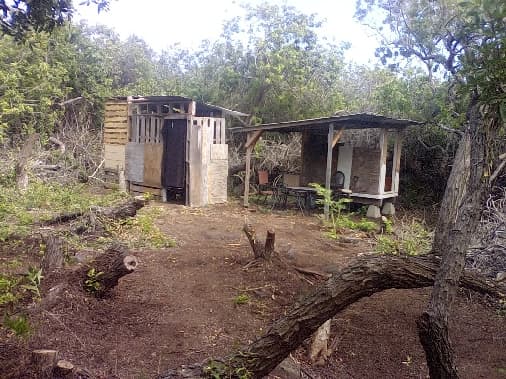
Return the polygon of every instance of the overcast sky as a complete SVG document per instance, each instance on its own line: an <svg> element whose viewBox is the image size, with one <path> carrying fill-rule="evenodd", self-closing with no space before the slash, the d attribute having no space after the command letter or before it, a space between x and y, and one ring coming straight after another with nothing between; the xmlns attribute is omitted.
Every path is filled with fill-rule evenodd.
<svg viewBox="0 0 506 379"><path fill-rule="evenodd" d="M241 5L245 0L194 0L188 1L156 0L112 0L110 10L99 14L95 6L78 6L78 12L75 16L75 20L86 19L89 24L105 24L115 29L123 39L134 33L143 38L152 48L159 51L175 43L180 43L182 47L193 48L197 47L203 39L215 40L220 34L223 21L243 13ZM315 13L322 19L326 21L322 29L322 36L334 42L346 41L351 43L352 47L346 54L347 59L360 63L376 63L374 51L378 44L377 40L372 32L368 28L357 23L353 18L355 0L289 0L285 1L271 0L270 4L286 4L294 6L305 14ZM261 4L262 0L248 0L248 4Z"/></svg>

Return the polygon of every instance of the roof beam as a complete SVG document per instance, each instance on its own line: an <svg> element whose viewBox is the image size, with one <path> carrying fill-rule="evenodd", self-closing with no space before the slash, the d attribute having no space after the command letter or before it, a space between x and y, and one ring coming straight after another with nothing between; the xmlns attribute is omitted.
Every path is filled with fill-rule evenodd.
<svg viewBox="0 0 506 379"><path fill-rule="evenodd" d="M343 127L341 127L334 136L332 142L332 148L334 148L336 144L337 144L341 137L343 133L345 128Z"/></svg>
<svg viewBox="0 0 506 379"><path fill-rule="evenodd" d="M254 146L263 133L263 130L257 130L250 134L248 134L248 138L246 144L245 143L245 147L247 150L250 146Z"/></svg>

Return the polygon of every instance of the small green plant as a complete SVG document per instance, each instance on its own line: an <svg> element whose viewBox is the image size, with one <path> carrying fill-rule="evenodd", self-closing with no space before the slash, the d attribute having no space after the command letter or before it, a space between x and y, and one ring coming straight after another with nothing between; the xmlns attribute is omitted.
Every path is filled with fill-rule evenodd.
<svg viewBox="0 0 506 379"><path fill-rule="evenodd" d="M415 255L428 253L430 251L432 243L432 233L421 223L413 219L411 222L402 224L397 229L395 234L378 236L377 240L376 251L382 254L392 254Z"/></svg>
<svg viewBox="0 0 506 379"><path fill-rule="evenodd" d="M393 232L393 222L392 220L388 218L384 218L383 220L384 228L384 232L387 234L392 234Z"/></svg>
<svg viewBox="0 0 506 379"><path fill-rule="evenodd" d="M101 285L99 281L98 282L99 277L103 275L103 272L100 272L95 269L96 268L92 268L88 270L87 274L87 278L85 281L85 288L88 292L92 293L96 293L97 292L101 289Z"/></svg>
<svg viewBox="0 0 506 379"><path fill-rule="evenodd" d="M3 326L11 330L16 336L27 337L31 332L31 328L28 319L23 315L15 317L11 317L6 315L4 318Z"/></svg>
<svg viewBox="0 0 506 379"><path fill-rule="evenodd" d="M206 375L213 379L221 379L227 377L225 376L227 371L226 367L224 363L211 360L204 366L203 370Z"/></svg>
<svg viewBox="0 0 506 379"><path fill-rule="evenodd" d="M378 253L385 254L398 254L399 252L399 242L393 238L388 236L382 235L377 238L376 250Z"/></svg>
<svg viewBox="0 0 506 379"><path fill-rule="evenodd" d="M239 305L243 305L249 303L250 299L248 295L244 294L239 294L241 295L236 296L233 301L234 301L234 304Z"/></svg>
<svg viewBox="0 0 506 379"><path fill-rule="evenodd" d="M345 229L359 230L367 232L376 230L378 227L375 222L363 218L359 221L354 221L349 217L351 216L343 213L343 212L352 200L348 198L344 198L334 199L332 196L332 191L325 188L319 184L315 183L310 183L310 186L314 187L319 198L316 201L317 204L328 206L329 210L329 220L326 222L330 230L325 234L332 238L337 238L339 231Z"/></svg>
<svg viewBox="0 0 506 379"><path fill-rule="evenodd" d="M29 267L28 272L25 276L25 280L29 283L21 285L22 288L29 291L38 298L40 297L40 285L43 277L41 269L37 269L33 267Z"/></svg>
<svg viewBox="0 0 506 379"><path fill-rule="evenodd" d="M15 289L19 281L19 280L1 275L0 276L0 306L6 305L14 302L18 299L15 293Z"/></svg>
<svg viewBox="0 0 506 379"><path fill-rule="evenodd" d="M213 379L224 379L228 378L247 379L252 379L252 374L245 367L241 367L232 369L232 367L224 363L219 361L211 360L204 366L203 370L205 374L209 377Z"/></svg>

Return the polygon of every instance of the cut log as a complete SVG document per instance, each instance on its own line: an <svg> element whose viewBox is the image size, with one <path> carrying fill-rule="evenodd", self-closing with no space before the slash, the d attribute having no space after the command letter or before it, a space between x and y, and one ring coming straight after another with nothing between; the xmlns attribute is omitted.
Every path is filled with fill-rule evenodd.
<svg viewBox="0 0 506 379"><path fill-rule="evenodd" d="M240 368L249 372L252 378L261 378L269 373L306 339L312 335L324 322L330 319L353 303L363 298L388 289L408 289L426 287L433 285L435 275L439 267L440 261L433 255L416 257L386 256L369 256L363 258L334 274L331 278L289 309L286 314L272 325L266 334L244 348L222 360L231 373ZM472 273L467 272L460 278L460 286L498 298L503 298L506 289L497 283L486 280Z"/></svg>
<svg viewBox="0 0 506 379"><path fill-rule="evenodd" d="M51 234L43 236L43 240L45 245L45 252L42 261L41 268L44 275L52 271L63 268L64 262L64 254L62 246L63 242L60 238L54 235Z"/></svg>
<svg viewBox="0 0 506 379"><path fill-rule="evenodd" d="M232 176L238 174L238 173L246 170L246 164L244 163L240 164L234 166L231 166L229 169L229 176Z"/></svg>
<svg viewBox="0 0 506 379"><path fill-rule="evenodd" d="M139 209L143 208L147 203L147 201L139 197L134 197L118 205L109 207L95 207L90 210L92 211L86 212L82 211L62 213L43 223L45 225L51 225L68 222L83 217L89 217L92 213L94 217L101 216L112 219L120 219L130 217L134 217Z"/></svg>
<svg viewBox="0 0 506 379"><path fill-rule="evenodd" d="M99 216L107 217L111 219L121 219L129 217L134 217L139 209L143 207L147 204L147 200L141 197L134 197L123 203L113 207L99 208L94 208L93 212Z"/></svg>
<svg viewBox="0 0 506 379"><path fill-rule="evenodd" d="M90 264L85 273L84 284L84 288L98 297L104 296L118 284L120 278L133 272L137 268L138 262L137 258L133 255L129 255L128 250L119 243L110 247L108 250L98 257Z"/></svg>
<svg viewBox="0 0 506 379"><path fill-rule="evenodd" d="M31 363L32 369L37 376L37 378L51 378L53 369L57 363L58 357L58 351L54 350L42 349L32 351L31 359Z"/></svg>

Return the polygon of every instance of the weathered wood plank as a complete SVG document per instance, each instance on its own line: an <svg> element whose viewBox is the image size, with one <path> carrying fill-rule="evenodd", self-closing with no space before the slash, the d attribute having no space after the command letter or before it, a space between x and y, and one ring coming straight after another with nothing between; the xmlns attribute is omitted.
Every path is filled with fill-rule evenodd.
<svg viewBox="0 0 506 379"><path fill-rule="evenodd" d="M125 146L121 145L105 144L104 147L104 168L109 169L117 170L118 166L123 169L125 165Z"/></svg>
<svg viewBox="0 0 506 379"><path fill-rule="evenodd" d="M128 117L126 114L123 116L116 116L116 115L108 117L107 114L104 120L104 124L111 123L127 123L128 121Z"/></svg>
<svg viewBox="0 0 506 379"><path fill-rule="evenodd" d="M161 170L163 151L163 146L160 142L159 144L152 143L145 145L144 154L144 172L143 183L148 186L158 187L162 187L161 180Z"/></svg>
<svg viewBox="0 0 506 379"><path fill-rule="evenodd" d="M136 143L127 143L125 153L125 175L126 179L132 182L142 183L144 176L144 145Z"/></svg>

